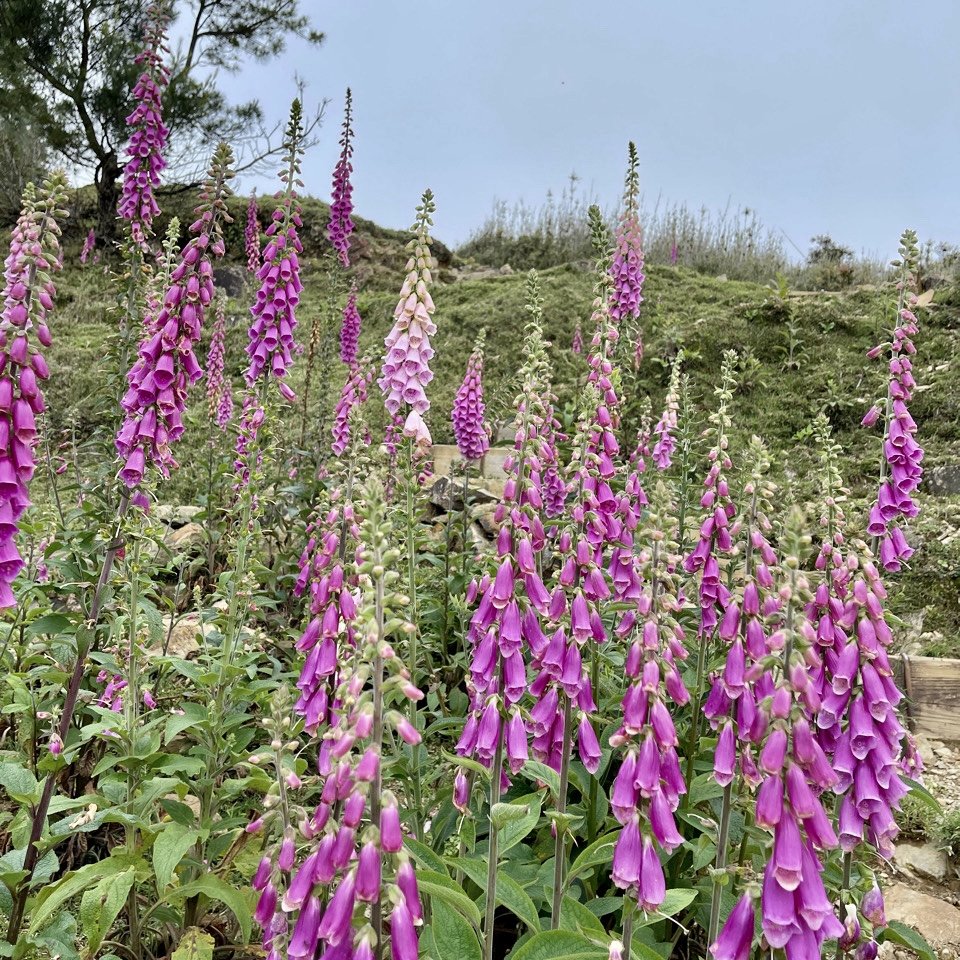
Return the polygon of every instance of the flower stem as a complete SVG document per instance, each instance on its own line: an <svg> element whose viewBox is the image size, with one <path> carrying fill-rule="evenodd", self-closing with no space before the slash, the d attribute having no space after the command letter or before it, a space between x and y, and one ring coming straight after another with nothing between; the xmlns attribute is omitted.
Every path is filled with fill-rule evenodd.
<svg viewBox="0 0 960 960"><path fill-rule="evenodd" d="M632 938L634 919L634 901L628 893L624 898L623 907L623 960L630 960L631 956Z"/></svg>
<svg viewBox="0 0 960 960"><path fill-rule="evenodd" d="M491 773L489 803L488 854L485 915L483 927L484 945L484 960L493 960L495 910L496 906L497 852L498 829L494 821L493 812L500 799L500 791L503 763L503 729L498 734Z"/></svg>
<svg viewBox="0 0 960 960"><path fill-rule="evenodd" d="M409 669L411 680L416 685L419 649L418 644L419 637L416 584L416 567L417 559L414 490L415 479L414 458L414 443L411 438L408 443L408 452L406 492L406 539L408 568L409 620L414 628L410 635L409 646ZM413 774L413 802L412 819L414 835L417 840L422 841L421 811L422 807L421 789L420 744L416 744L411 747ZM409 701L410 723L418 730L418 716L417 701L413 699Z"/></svg>
<svg viewBox="0 0 960 960"><path fill-rule="evenodd" d="M381 650L384 634L384 590L383 577L379 576L376 583L375 613L376 623L376 649L373 668L373 723L374 745L378 758L382 758L383 732L383 661ZM371 792L371 822L379 827L381 811L382 777L382 764L378 762L377 769ZM379 897L372 903L371 919L376 939L376 945L374 950L375 960L381 960L382 954L383 926L381 901Z"/></svg>
<svg viewBox="0 0 960 960"><path fill-rule="evenodd" d="M563 693L564 706L563 713L563 738L561 752L561 761L559 791L556 800L556 809L558 816L556 823L556 837L553 894L551 921L551 928L557 930L560 925L566 851L566 828L562 821L565 817L569 777L569 765L572 742L571 719L572 711L570 698Z"/></svg>
<svg viewBox="0 0 960 960"><path fill-rule="evenodd" d="M724 788L718 836L718 842L715 869L719 872L726 868L727 860L729 832L732 808L732 782L727 784ZM714 943L718 935L720 914L722 885L719 877L714 878L708 936L708 943Z"/></svg>

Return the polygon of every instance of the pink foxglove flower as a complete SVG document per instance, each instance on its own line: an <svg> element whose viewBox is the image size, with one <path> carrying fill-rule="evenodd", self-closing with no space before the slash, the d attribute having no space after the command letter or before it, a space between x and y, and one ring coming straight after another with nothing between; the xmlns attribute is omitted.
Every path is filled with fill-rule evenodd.
<svg viewBox="0 0 960 960"><path fill-rule="evenodd" d="M245 251L247 262L247 271L252 274L258 273L260 266L260 228L257 202L255 192L252 192L247 207L247 214L244 231Z"/></svg>
<svg viewBox="0 0 960 960"><path fill-rule="evenodd" d="M680 400L680 382L683 353L681 349L675 358L665 400L664 410L654 430L656 441L652 451L652 458L658 470L667 470L672 464L672 457L676 444L674 433L677 429Z"/></svg>
<svg viewBox="0 0 960 960"><path fill-rule="evenodd" d="M435 308L428 288L435 265L430 249L431 240L429 232L435 207L432 191L426 190L417 209L417 218L412 230L414 237L407 245L411 255L406 267L407 273L394 314L395 324L385 340L387 350L378 383L385 397L385 406L392 416L398 415L403 408L407 411L402 433L413 438L417 445L429 445L430 435L423 418L431 405L424 388L434 379L429 363L435 353L429 339L437 330L432 318Z"/></svg>
<svg viewBox="0 0 960 960"><path fill-rule="evenodd" d="M224 376L226 319L225 310L225 297L221 294L217 299L215 321L207 361L207 390L208 414L211 420L217 423L221 430L225 429L232 412L232 395L231 386ZM225 404L225 396L229 396L229 401Z"/></svg>
<svg viewBox="0 0 960 960"><path fill-rule="evenodd" d="M64 179L59 173L37 191L29 183L24 195L22 212L12 231L9 254L5 262L2 313L0 317L0 609L14 606L16 602L10 585L24 565L15 541L20 516L30 506L29 485L35 470L34 448L38 440L36 418L46 410L41 384L50 373L41 351L52 343L47 321L57 292L50 274L61 269L60 227L57 219L65 215L59 208L66 200Z"/></svg>
<svg viewBox="0 0 960 960"><path fill-rule="evenodd" d="M490 430L484 419L484 408L482 373L483 369L483 351L485 332L481 331L473 350L468 360L466 375L456 395L452 413L454 434L461 455L465 461L477 461L481 459L489 447Z"/></svg>
<svg viewBox="0 0 960 960"><path fill-rule="evenodd" d="M353 137L352 122L352 95L349 87L346 92L345 110L340 141L341 151L333 176L332 201L330 211L330 222L327 229L328 237L344 269L350 266L349 256L350 238L354 228L351 215L353 209L351 176L352 172Z"/></svg>
<svg viewBox="0 0 960 960"><path fill-rule="evenodd" d="M684 561L684 569L689 573L699 575L700 634L708 637L729 603L730 593L721 578L718 556L729 552L732 547L730 527L735 514L735 506L730 496L727 476L732 467L727 448L729 431L732 423L728 410L735 384L734 370L737 359L735 352L727 351L724 356L721 385L715 391L720 401L718 409L711 417L715 442L709 456L710 467L704 483L705 491L700 501L705 515L700 527L697 545Z"/></svg>
<svg viewBox="0 0 960 960"><path fill-rule="evenodd" d="M584 348L584 341L582 328L579 322L575 326L571 347L572 351L575 355L582 355Z"/></svg>
<svg viewBox="0 0 960 960"><path fill-rule="evenodd" d="M631 142L629 146L629 161L623 200L623 207L616 233L614 257L610 269L613 280L613 288L610 295L610 314L615 323L630 318L635 319L639 316L643 285L645 278L643 271L644 262L642 232L639 221L639 194L638 157L635 145Z"/></svg>
<svg viewBox="0 0 960 960"><path fill-rule="evenodd" d="M81 251L79 260L81 264L86 264L90 256L94 253L96 242L96 237L94 229L90 228L85 238Z"/></svg>
<svg viewBox="0 0 960 960"><path fill-rule="evenodd" d="M356 410L368 399L368 389L374 373L367 359L353 364L348 374L335 410L334 421L332 428L333 440L331 448L336 457L342 456L350 444L352 427L351 422Z"/></svg>
<svg viewBox="0 0 960 960"><path fill-rule="evenodd" d="M141 245L152 232L152 221L161 212L154 195L166 164L163 154L169 132L163 121L162 93L170 79L170 69L163 61L163 55L168 52L165 42L169 16L164 7L155 5L148 8L144 39L145 48L134 60L143 68L132 93L138 104L125 121L132 132L127 152L129 159L124 170L123 190L118 210L120 216L130 222L133 239Z"/></svg>
<svg viewBox="0 0 960 960"><path fill-rule="evenodd" d="M187 388L203 375L194 351L201 336L204 314L213 296L212 258L222 256L224 249L221 224L228 218L226 201L233 157L228 146L222 143L215 152L208 181L197 209L199 216L190 229L195 235L184 248L179 262L170 275L170 284L155 316L147 317L146 336L140 346L139 356L127 376L129 387L121 402L126 416L114 442L123 464L119 477L130 489L139 485L148 464L153 463L165 477L176 464L170 447L183 433L182 413L185 408Z"/></svg>

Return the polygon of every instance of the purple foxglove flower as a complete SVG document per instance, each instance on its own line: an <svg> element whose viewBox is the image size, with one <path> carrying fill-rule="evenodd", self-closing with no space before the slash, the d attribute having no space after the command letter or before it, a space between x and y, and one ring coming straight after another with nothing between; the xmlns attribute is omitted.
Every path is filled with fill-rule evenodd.
<svg viewBox="0 0 960 960"><path fill-rule="evenodd" d="M643 845L641 865L641 872L638 889L638 901L641 908L645 911L651 913L657 911L663 903L666 893L664 873L655 847L651 839L645 836L643 840Z"/></svg>
<svg viewBox="0 0 960 960"><path fill-rule="evenodd" d="M118 209L119 215L130 223L133 240L145 245L145 238L151 234L153 219L161 213L153 193L160 185L160 176L166 164L163 154L169 132L163 121L162 92L170 79L170 69L163 61L163 54L169 51L165 43L169 15L164 7L155 4L147 10L147 23L144 34L145 49L133 61L144 68L132 90L137 105L125 121L132 132L127 151L129 158L124 170L122 194Z"/></svg>
<svg viewBox="0 0 960 960"><path fill-rule="evenodd" d="M881 929L887 925L884 900L881 890L878 886L874 887L864 895L860 904L860 912L872 925L877 930Z"/></svg>
<svg viewBox="0 0 960 960"><path fill-rule="evenodd" d="M220 222L225 218L232 154L224 143L215 152L207 185L198 208L199 217L192 226L195 235L183 249L179 263L170 273L170 284L157 311L151 309L145 320L145 337L140 346L138 359L127 374L129 387L121 401L125 414L124 422L116 436L115 445L123 464L119 477L130 489L140 485L148 459L166 477L177 464L171 452L172 444L180 438L184 429L182 417L188 387L203 375L193 350L201 337L204 314L213 296L212 258L222 256L224 249Z"/></svg>
<svg viewBox="0 0 960 960"><path fill-rule="evenodd" d="M409 860L403 859L397 870L396 881L402 892L408 909L415 921L421 921L423 917L423 911L415 871Z"/></svg>
<svg viewBox="0 0 960 960"><path fill-rule="evenodd" d="M652 451L652 457L657 469L662 471L668 469L672 463L672 455L676 445L673 434L678 425L680 398L680 385L681 365L684 353L680 351L674 361L671 371L671 376L665 400L665 407L660 419L654 429L654 434L657 439Z"/></svg>
<svg viewBox="0 0 960 960"><path fill-rule="evenodd" d="M94 253L96 242L96 237L94 229L90 228L85 238L79 259L81 264L86 264L90 256Z"/></svg>
<svg viewBox="0 0 960 960"><path fill-rule="evenodd" d="M350 368L357 362L359 338L361 327L361 318L357 306L357 286L355 280L351 287L343 313L340 334L340 360Z"/></svg>
<svg viewBox="0 0 960 960"><path fill-rule="evenodd" d="M794 819L790 816L783 816L775 828L773 854L771 865L776 882L785 890L792 891L798 887L802 878L802 856L803 848L801 835Z"/></svg>
<svg viewBox="0 0 960 960"><path fill-rule="evenodd" d="M583 353L584 347L584 341L581 327L578 321L575 329L571 347L572 351L575 355L579 355Z"/></svg>
<svg viewBox="0 0 960 960"><path fill-rule="evenodd" d="M247 261L247 271L251 274L257 273L260 267L260 227L258 213L258 207L255 192L252 192L248 203L244 232L245 250Z"/></svg>
<svg viewBox="0 0 960 960"><path fill-rule="evenodd" d="M352 94L349 87L346 92L344 117L340 141L341 151L333 175L333 187L327 236L343 267L350 267L349 253L350 239L354 226L351 216L353 210L351 174L353 170L352 164L353 144L352 115Z"/></svg>
<svg viewBox="0 0 960 960"><path fill-rule="evenodd" d="M368 389L374 373L365 360L363 363L357 363L352 366L343 387L336 407L332 429L333 441L330 449L339 458L348 449L351 437L351 419L360 406L365 403L368 397Z"/></svg>
<svg viewBox="0 0 960 960"><path fill-rule="evenodd" d="M224 378L226 318L224 296L219 296L217 301L215 321L207 359L207 388L208 414L211 420L215 421L221 430L225 430L231 416L233 405L231 384Z"/></svg>
<svg viewBox="0 0 960 960"><path fill-rule="evenodd" d="M454 433L461 456L467 461L477 461L485 454L489 446L489 429L484 420L483 386L482 382L484 333L482 331L469 358L465 377L457 393L453 406L452 417ZM532 567L524 572L533 573Z"/></svg>
<svg viewBox="0 0 960 960"><path fill-rule="evenodd" d="M384 804L381 814L380 828L381 832L381 845L384 851L395 853L402 849L403 843L398 806L395 801Z"/></svg>
<svg viewBox="0 0 960 960"><path fill-rule="evenodd" d="M288 948L288 956L297 960L314 957L320 937L319 930L322 910L318 896L310 896L301 908Z"/></svg>
<svg viewBox="0 0 960 960"><path fill-rule="evenodd" d="M356 896L356 878L354 870L344 876L326 907L318 928L318 936L333 946L345 941L352 934L351 923ZM305 909L301 908L301 920Z"/></svg>
<svg viewBox="0 0 960 960"><path fill-rule="evenodd" d="M379 898L381 891L381 860L379 848L373 842L367 842L362 847L359 855L356 882L356 895L359 900L367 902L374 902Z"/></svg>
<svg viewBox="0 0 960 960"><path fill-rule="evenodd" d="M616 885L622 889L629 889L637 885L640 879L642 855L642 843L638 820L635 815L625 823L615 845L612 863L612 877Z"/></svg>
<svg viewBox="0 0 960 960"><path fill-rule="evenodd" d="M24 194L22 211L11 234L10 251L5 263L0 332L0 415L0 460L0 609L14 606L16 602L10 585L24 565L15 541L20 516L30 506L29 485L35 470L34 446L38 441L34 418L46 409L39 381L47 379L49 372L39 348L52 345L47 320L57 291L49 274L61 269L60 229L57 217L66 195L63 177L57 174L38 194L30 184Z"/></svg>
<svg viewBox="0 0 960 960"><path fill-rule="evenodd" d="M754 909L750 895L743 895L732 910L717 939L709 948L714 960L750 960L752 949L754 929Z"/></svg>
<svg viewBox="0 0 960 960"><path fill-rule="evenodd" d="M390 915L391 951L392 960L417 960L419 953L418 939L411 914L405 899L401 899L396 905Z"/></svg>
<svg viewBox="0 0 960 960"><path fill-rule="evenodd" d="M624 204L616 234L614 258L609 270L614 284L609 307L610 314L615 323L627 318L636 319L639 315L644 279L643 268L642 231L639 223L638 210L639 194L638 157L634 143L630 143L628 172L625 181Z"/></svg>
<svg viewBox="0 0 960 960"><path fill-rule="evenodd" d="M734 725L726 722L720 732L714 757L714 777L721 786L727 786L732 782L735 769L735 760L736 754Z"/></svg>
<svg viewBox="0 0 960 960"><path fill-rule="evenodd" d="M280 176L285 187L275 195L277 204L272 220L265 232L267 244L262 253L262 265L256 274L261 284L250 312L253 320L249 328L248 363L245 379L250 391L261 376L274 376L279 382L281 394L289 401L295 399L291 389L284 382L296 348L294 333L297 323L295 312L302 289L299 258L303 250L297 231L302 226L300 201L296 189L303 150L302 111L299 100L293 100L286 136L286 168Z"/></svg>
<svg viewBox="0 0 960 960"><path fill-rule="evenodd" d="M599 768L601 753L596 734L588 717L584 714L581 718L578 730L577 743L581 760L589 773L595 775Z"/></svg>

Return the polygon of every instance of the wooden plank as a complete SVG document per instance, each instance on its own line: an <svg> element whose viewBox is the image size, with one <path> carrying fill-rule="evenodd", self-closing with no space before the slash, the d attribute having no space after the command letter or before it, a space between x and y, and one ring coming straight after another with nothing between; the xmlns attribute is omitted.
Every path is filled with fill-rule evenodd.
<svg viewBox="0 0 960 960"><path fill-rule="evenodd" d="M909 713L914 731L940 740L960 740L960 660L943 658L905 657L906 691L909 701Z"/></svg>

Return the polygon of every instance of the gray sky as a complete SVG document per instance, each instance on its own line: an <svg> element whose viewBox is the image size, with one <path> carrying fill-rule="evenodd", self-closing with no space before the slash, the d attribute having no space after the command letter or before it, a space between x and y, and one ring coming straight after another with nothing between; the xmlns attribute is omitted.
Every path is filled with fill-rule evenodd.
<svg viewBox="0 0 960 960"><path fill-rule="evenodd" d="M328 38L319 50L294 41L283 58L268 65L252 64L225 84L232 100L259 97L269 117L282 118L294 93L294 72L307 80L306 100L331 99L325 129L304 165L307 192L328 197L346 85L355 92L355 192L356 212L390 227L407 227L422 189L429 185L437 195L436 235L450 244L462 242L490 210L494 197L540 203L549 187L559 193L572 170L607 205L620 196L628 139L638 143L644 197L721 208L729 201L756 209L766 225L780 229L805 252L814 233L826 232L855 250L890 256L903 227L913 226L923 239L960 241L960 195L957 180L960 141L960 4L953 0L808 0L796 4L767 0L509 0L417 0L304 0L303 6ZM265 177L257 187L274 189Z"/></svg>

